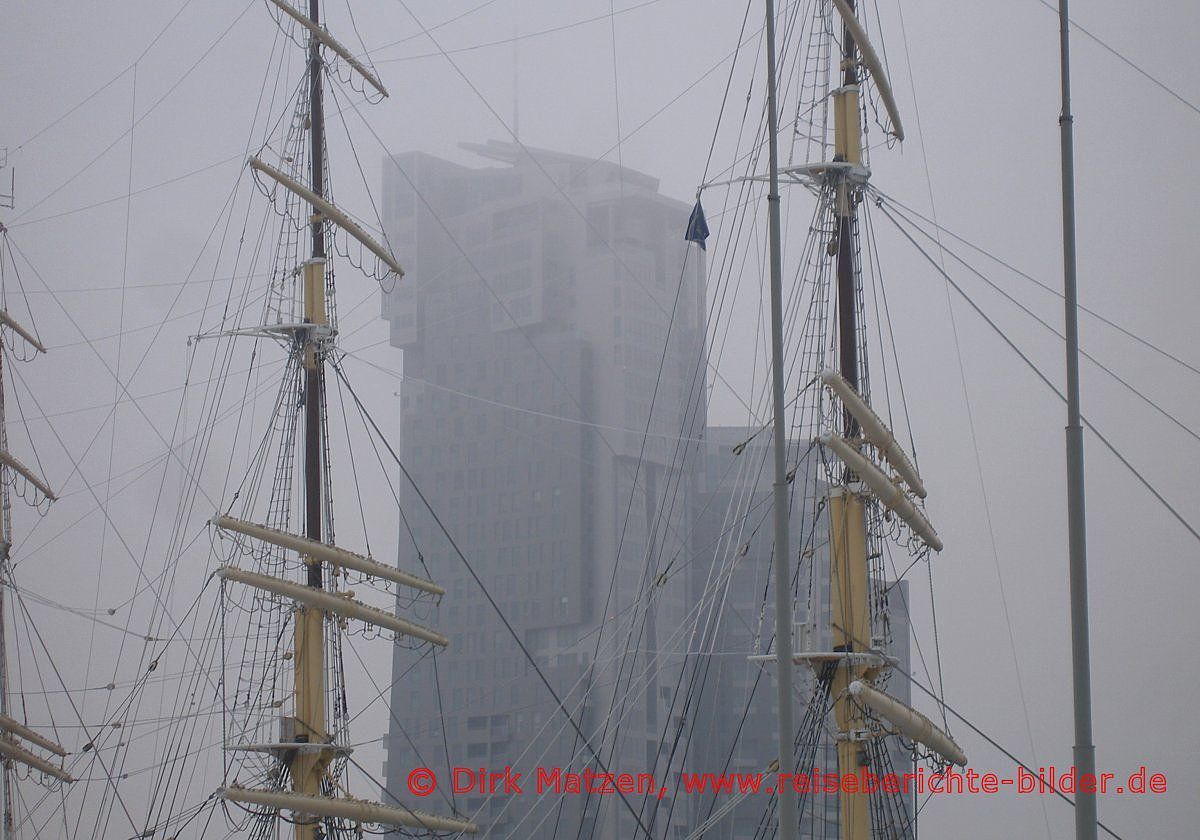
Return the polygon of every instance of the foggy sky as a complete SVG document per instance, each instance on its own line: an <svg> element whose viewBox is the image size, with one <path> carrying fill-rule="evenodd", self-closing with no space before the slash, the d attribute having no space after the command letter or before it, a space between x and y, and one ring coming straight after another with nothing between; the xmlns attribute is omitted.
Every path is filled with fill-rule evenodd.
<svg viewBox="0 0 1200 840"><path fill-rule="evenodd" d="M106 522L71 461L105 500L104 479L161 456L179 416L185 429L199 393L180 404L184 380L188 337L207 328L229 286L214 259L222 235L226 255L241 234L248 197L241 162L263 142L264 114L255 114L276 29L262 2L214 2L5 4L0 18L0 141L16 171L17 207L0 215L38 275L17 259L29 304L6 273L7 307L22 319L31 308L49 353L10 376L9 445L22 459L34 442L45 473L64 496L44 521L17 510L17 571L25 587L73 607L105 609L127 599L140 581L133 554L151 576L161 571L169 522L148 531L155 503L169 520L183 479L177 468L132 473L114 482ZM932 518L948 547L934 563L940 650L947 702L1031 764L1070 764L1071 726L1063 437L1066 410L959 299L949 298L940 277L881 221L879 233L911 419ZM741 4L660 0L598 21L533 35L609 13L610 4L501 0L434 31L437 47L420 31L480 3L370 0L354 4L354 20L392 96L381 105L358 105L383 146L352 110L330 117L332 176L339 202L372 221L385 153L416 149L475 164L456 144L509 138L519 112L519 140L541 147L616 160L659 178L665 193L690 202L702 175L730 65L722 64L677 101L667 104L733 51L745 8ZM1057 19L1037 1L905 4L880 3L886 57L909 136L902 149L872 153L872 184L1048 284L1061 284ZM1099 817L1124 836L1187 837L1199 820L1200 730L1189 707L1200 686L1194 668L1200 550L1195 542L1090 434L1086 436L1095 729L1098 768L1126 775L1144 764L1169 776L1165 797L1102 797ZM1073 37L1081 302L1196 366L1197 193L1200 116L1078 32ZM1083 411L1192 524L1200 524L1191 478L1200 466L1200 441L1161 418L1085 360ZM1074 8L1077 22L1194 102L1200 75L1194 44L1200 10L1179 0L1138 8L1108 0ZM930 836L1042 837L1068 834L1071 810L1059 800L1003 796L937 799L920 814ZM1083 315L1082 345L1190 427L1200 429L1200 378ZM122 635L64 612L34 612L69 686L131 681L130 648L115 656ZM374 283L346 269L340 288L342 344L385 368L400 370L399 352L388 347ZM1064 378L1058 341L964 272L954 271L979 303L1056 383ZM399 380L352 360L347 365L377 420L395 433ZM713 163L726 166L755 63L753 46L742 55ZM729 332L744 343L721 361L729 382L750 382L757 308L746 304ZM988 275L1057 327L1063 317L1059 300L993 265ZM396 511L378 500L365 511L375 557L395 557ZM953 720L952 728L977 770L1012 774L1011 762ZM927 584L918 577L911 588L918 643L933 656ZM709 421L746 424L739 401L717 386ZM354 723L358 741L384 736L387 715L377 702ZM223 463L205 475L201 513L226 502ZM343 2L332 4L329 25L342 42L361 52ZM117 367L139 406L123 401L107 423ZM351 672L355 712L376 697L368 681ZM175 571L198 581L208 572L201 549ZM384 754L380 743L359 746L355 759L377 770ZM106 696L92 691L81 700L89 721L102 718ZM386 644L375 644L369 662L380 679L391 663ZM238 202L227 230L220 211L239 182ZM245 451L253 444L221 437L217 452ZM300 51L293 58L285 89L302 73ZM182 5L182 13L143 56L142 52ZM760 3L751 4L750 31L761 24ZM76 110L67 112L115 76L117 80ZM747 276L743 296L752 301L757 278ZM763 88L755 81L750 124Z"/></svg>

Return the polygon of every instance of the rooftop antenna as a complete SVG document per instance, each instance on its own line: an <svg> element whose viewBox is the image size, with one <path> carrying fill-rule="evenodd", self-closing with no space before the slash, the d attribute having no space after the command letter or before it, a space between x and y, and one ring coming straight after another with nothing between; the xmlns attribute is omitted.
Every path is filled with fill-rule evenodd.
<svg viewBox="0 0 1200 840"><path fill-rule="evenodd" d="M2 174L4 170L8 169L9 179L9 184L7 188L0 187L0 189L6 189L6 192L0 193L0 208L7 209L13 209L15 205L15 171L8 166L8 147L0 148L0 181L2 181Z"/></svg>

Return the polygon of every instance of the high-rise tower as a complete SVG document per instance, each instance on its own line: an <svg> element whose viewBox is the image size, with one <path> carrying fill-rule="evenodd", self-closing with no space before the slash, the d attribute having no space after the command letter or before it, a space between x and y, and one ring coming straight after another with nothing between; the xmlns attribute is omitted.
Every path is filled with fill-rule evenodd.
<svg viewBox="0 0 1200 840"><path fill-rule="evenodd" d="M685 586L654 586L655 574L687 549L688 514L705 415L704 268L698 247L682 240L690 208L659 193L657 179L611 163L496 142L466 147L499 165L470 167L418 153L401 154L384 163L384 213L389 244L405 257L407 275L383 300L393 346L403 349L401 404L402 459L602 759L617 769L666 773L667 751L660 748L674 686L668 652L681 649ZM445 538L409 492L402 499L401 566L420 568L420 560L451 585L438 625L452 638L452 652L415 664L416 655L398 648L395 674L414 668L393 687L388 750L394 767L431 766L449 796L448 766L512 767L531 775L534 767L596 765ZM548 837L560 826L596 825L598 837L632 837L633 817L614 797L486 797L470 793L460 805L499 836ZM388 790L402 792L405 778L388 773Z"/></svg>

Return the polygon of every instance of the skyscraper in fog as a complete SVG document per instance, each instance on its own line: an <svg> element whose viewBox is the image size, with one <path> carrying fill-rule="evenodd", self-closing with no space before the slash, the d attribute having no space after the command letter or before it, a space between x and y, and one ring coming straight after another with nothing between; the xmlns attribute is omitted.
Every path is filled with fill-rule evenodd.
<svg viewBox="0 0 1200 840"><path fill-rule="evenodd" d="M673 690L670 654L688 643L680 633L687 592L680 586L654 587L655 576L686 551L699 437L705 422L704 267L695 246L682 240L690 208L659 193L656 179L615 164L502 143L463 147L487 160L487 165L469 166L413 152L384 162L384 215L388 239L408 273L383 299L392 345L403 350L401 458L541 670L607 762L621 769L666 774L669 752L662 747ZM386 787L406 802L405 774L417 764L435 768L443 783L428 808L450 797L447 766L512 767L527 773L540 766L582 766L590 756L455 551L408 486L403 488L400 563L448 583L448 594L429 622L451 637L451 648L435 659L397 648L392 687ZM495 837L547 837L596 827L596 837L633 837L633 819L615 797L491 797L473 793L457 796L458 809L489 825ZM656 807L656 833L681 828L685 810L668 801L646 805L645 820ZM604 616L610 619L602 636L595 631Z"/></svg>

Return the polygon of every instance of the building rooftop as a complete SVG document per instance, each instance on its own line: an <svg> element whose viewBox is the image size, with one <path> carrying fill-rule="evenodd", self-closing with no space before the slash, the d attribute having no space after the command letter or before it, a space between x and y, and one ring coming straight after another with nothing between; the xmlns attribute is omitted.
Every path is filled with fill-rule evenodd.
<svg viewBox="0 0 1200 840"><path fill-rule="evenodd" d="M600 180L610 180L615 181L619 178L625 186L657 192L659 185L659 179L630 168L612 162L505 141L490 140L483 144L460 143L459 147L485 158L518 167L523 161L532 161L547 169L564 168L575 174L592 169L600 176Z"/></svg>

